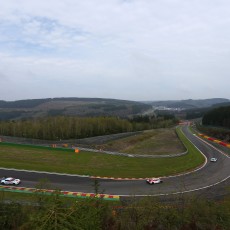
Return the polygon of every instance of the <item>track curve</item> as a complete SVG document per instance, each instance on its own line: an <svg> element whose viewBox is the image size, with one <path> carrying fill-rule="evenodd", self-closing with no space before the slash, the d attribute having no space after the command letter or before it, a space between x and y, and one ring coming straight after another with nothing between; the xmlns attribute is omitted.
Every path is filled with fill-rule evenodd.
<svg viewBox="0 0 230 230"><path fill-rule="evenodd" d="M192 134L189 130L187 126L183 127L183 131L187 138L204 154L207 159L206 165L198 170L178 176L167 177L163 179L164 183L157 185L148 185L144 180L128 180L122 181L106 179L97 179L99 183L99 193L104 193L123 196L144 196L149 195L156 196L173 194L184 193L201 190L207 188L211 188L227 180L229 181L230 175L230 157L200 138ZM21 186L35 188L40 179L46 178L51 182L52 187L66 191L73 191L89 193L95 192L94 179L88 177L84 177L69 175L61 175L45 173L30 172L15 170L0 169L0 175L8 175L22 179L23 183ZM210 162L210 157L215 157L219 160L215 163Z"/></svg>

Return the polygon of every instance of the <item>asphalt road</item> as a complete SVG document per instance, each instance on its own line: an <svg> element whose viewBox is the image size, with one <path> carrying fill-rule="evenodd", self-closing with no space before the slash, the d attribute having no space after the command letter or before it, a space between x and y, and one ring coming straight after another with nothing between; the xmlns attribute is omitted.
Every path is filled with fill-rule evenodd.
<svg viewBox="0 0 230 230"><path fill-rule="evenodd" d="M206 193L206 195L211 197L215 196L225 195L230 192L224 188L230 185L230 157L226 154L222 153L211 145L190 133L187 127L183 127L183 131L188 138L207 158L207 163L202 167L192 172L182 175L164 178L162 184L153 185L149 185L143 180L123 181L104 179L96 179L99 183L99 193L124 196L141 196L145 195L162 196L173 194L186 193L195 193L199 192ZM20 186L33 188L37 186L39 180L47 178L52 188L56 188L65 191L70 191L90 193L95 192L94 179L86 177L40 173L0 169L0 175L5 176L3 175L19 178L23 181ZM210 157L215 157L219 160L214 163L210 162Z"/></svg>

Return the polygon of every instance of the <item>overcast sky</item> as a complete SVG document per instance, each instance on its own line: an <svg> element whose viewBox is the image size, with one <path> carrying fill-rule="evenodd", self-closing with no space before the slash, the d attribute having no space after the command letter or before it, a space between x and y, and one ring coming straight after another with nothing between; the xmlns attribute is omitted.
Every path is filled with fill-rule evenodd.
<svg viewBox="0 0 230 230"><path fill-rule="evenodd" d="M81 97L112 98L139 101L148 100L189 99L201 99L221 97L230 99L230 0L41 0L37 1L27 0L0 0L0 100L12 100L57 97Z"/></svg>

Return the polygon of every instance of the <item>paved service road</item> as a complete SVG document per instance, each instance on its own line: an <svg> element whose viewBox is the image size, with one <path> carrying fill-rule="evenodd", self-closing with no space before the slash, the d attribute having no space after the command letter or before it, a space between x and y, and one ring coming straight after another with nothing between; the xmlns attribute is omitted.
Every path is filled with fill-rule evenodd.
<svg viewBox="0 0 230 230"><path fill-rule="evenodd" d="M105 193L107 194L124 196L131 195L152 195L156 196L159 195L172 194L184 192L197 191L207 188L212 189L229 180L230 176L230 157L226 154L222 153L211 145L189 132L188 127L184 125L183 131L189 140L204 154L207 159L207 163L199 169L193 172L178 176L163 178L163 184L149 185L143 180L126 181L103 179L97 179L99 183L99 193ZM40 179L46 178L50 181L52 188L56 188L65 191L72 191L90 193L95 192L94 187L94 179L85 177L40 173L0 169L0 175L7 175L22 179L22 185L20 186L34 188ZM218 160L214 163L210 162L210 157L216 157Z"/></svg>

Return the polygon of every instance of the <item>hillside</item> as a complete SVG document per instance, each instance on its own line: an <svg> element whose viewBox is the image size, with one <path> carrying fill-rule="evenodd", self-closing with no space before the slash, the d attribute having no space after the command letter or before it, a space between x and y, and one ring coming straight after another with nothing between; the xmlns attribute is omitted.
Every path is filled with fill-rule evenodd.
<svg viewBox="0 0 230 230"><path fill-rule="evenodd" d="M132 101L111 99L93 98L48 98L44 99L32 99L28 100L8 101L0 100L0 120L13 120L29 118L51 116L63 115L68 116L114 116L125 117L141 113L151 108L152 106L144 103Z"/></svg>
<svg viewBox="0 0 230 230"><path fill-rule="evenodd" d="M210 107L217 104L226 103L230 103L230 101L229 99L219 98L214 98L210 99L206 99L194 100L190 99L186 100L176 100L158 101L153 101L145 102L155 107L163 107L172 108L186 109L201 108Z"/></svg>

